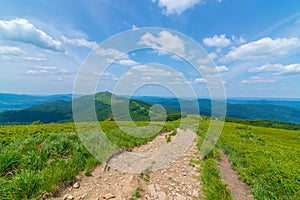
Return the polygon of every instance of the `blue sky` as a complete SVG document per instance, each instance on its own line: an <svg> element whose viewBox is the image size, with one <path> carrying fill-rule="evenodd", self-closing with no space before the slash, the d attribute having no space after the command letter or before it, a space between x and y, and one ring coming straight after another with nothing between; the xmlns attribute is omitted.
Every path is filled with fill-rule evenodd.
<svg viewBox="0 0 300 200"><path fill-rule="evenodd" d="M85 59L97 44L120 32L145 27L157 27L175 30L182 33L191 38L204 48L217 67L218 71L222 77L227 97L265 97L300 98L300 1L290 0L282 1L238 0L119 0L103 1L99 0L83 1L13 1L0 1L0 92L11 93L42 94L65 93L71 93L76 75ZM132 70L145 70L144 63L148 63L154 60L158 63L171 65L176 71L167 81L173 82L177 75L183 75L194 90L198 96L207 96L205 77L192 76L193 69L179 60L167 58L161 54L135 52L127 55L120 65L125 63L127 71ZM112 90L112 85L119 81L122 74L120 66L116 63L106 74L106 82L98 87L98 90ZM157 38L151 41L170 42L165 44L180 49L175 40L176 36L166 33L161 35L153 35ZM148 87L143 90L150 94L160 91L155 87ZM207 70L204 62L198 66L203 71ZM162 74L159 70L152 69L152 73Z"/></svg>

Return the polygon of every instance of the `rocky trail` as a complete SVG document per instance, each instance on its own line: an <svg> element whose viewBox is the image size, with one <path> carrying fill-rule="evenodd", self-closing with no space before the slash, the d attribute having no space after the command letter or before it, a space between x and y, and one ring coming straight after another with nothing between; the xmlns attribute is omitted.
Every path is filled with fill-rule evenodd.
<svg viewBox="0 0 300 200"><path fill-rule="evenodd" d="M81 175L76 178L77 182L71 186L59 192L57 196L50 199L82 199L89 199L93 200L102 199L116 199L121 200L126 199L153 199L168 200L174 199L179 200L198 199L202 196L201 187L201 183L199 179L200 174L197 166L190 164L190 159L196 159L197 150L195 134L189 130L185 132L178 130L178 134L172 137L169 144L164 137L169 133L164 133L159 135L152 141L142 146L134 148L132 152L124 152L111 159L109 170L105 171L105 164L96 167L90 176ZM127 156L130 154L136 156Z"/></svg>
<svg viewBox="0 0 300 200"><path fill-rule="evenodd" d="M163 133L159 135L152 141L142 146L134 148L131 152L124 152L116 155L110 159L109 163L103 164L96 167L90 176L78 175L74 184L57 192L56 196L49 198L53 200L100 200L104 199L129 200L141 199L152 200L184 200L203 199L205 198L201 189L201 182L200 178L199 165L195 165L191 160L197 160L197 143L195 134L189 130L185 131L179 130L177 135L171 137L171 142L167 142L165 136L170 133ZM228 186L234 199L239 200L252 200L253 198L247 185L238 179L238 175L232 168L227 156L221 151L221 160L219 168L222 173L223 179Z"/></svg>

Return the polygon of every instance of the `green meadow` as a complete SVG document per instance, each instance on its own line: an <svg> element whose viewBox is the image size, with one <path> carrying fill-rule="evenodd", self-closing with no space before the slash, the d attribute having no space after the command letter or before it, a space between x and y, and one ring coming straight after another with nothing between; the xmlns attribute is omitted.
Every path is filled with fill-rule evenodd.
<svg viewBox="0 0 300 200"><path fill-rule="evenodd" d="M300 149L300 131L279 129L257 126L252 126L241 123L226 122L221 135L215 148L201 160L193 160L190 164L197 164L201 173L200 180L203 184L203 191L207 199L232 199L230 192L223 181L217 166L220 158L219 150L223 149L228 156L234 168L238 173L241 180L248 184L255 199L300 199L300 161L299 157ZM0 199L37 199L45 193L55 193L60 186L72 182L79 173L83 171L86 175L90 174L94 167L101 163L91 155L82 143L73 123L63 124L41 124L0 126ZM197 117L190 115L182 119L182 125L180 120L164 122L155 122L154 126L161 127L159 131L150 137L143 138L132 136L136 133L128 134L119 128L116 122L112 121L99 122L107 137L118 148L126 147L130 148L144 144L155 138L159 132L170 132L165 139L170 140L176 133L175 129L180 126L186 128L197 124ZM197 132L198 138L198 147L200 148L211 118L203 117ZM121 124L134 132L136 126L123 121ZM150 122L134 122L139 127L145 127Z"/></svg>

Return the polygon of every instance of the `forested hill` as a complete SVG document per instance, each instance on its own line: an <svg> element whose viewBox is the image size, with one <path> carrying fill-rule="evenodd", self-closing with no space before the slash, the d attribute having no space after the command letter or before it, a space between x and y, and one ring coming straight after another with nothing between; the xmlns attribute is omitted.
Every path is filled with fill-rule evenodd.
<svg viewBox="0 0 300 200"><path fill-rule="evenodd" d="M295 123L300 124L300 108L283 106L274 105L262 104L254 105L256 104L228 104L227 111L227 116L230 117L245 119L258 120L268 120L286 122Z"/></svg>
<svg viewBox="0 0 300 200"><path fill-rule="evenodd" d="M40 121L43 123L54 123L73 122L72 101L61 100L57 100L52 102L23 109L7 111L0 113L0 124L26 124L31 123L35 121ZM95 95L95 106L97 117L99 121L109 120L113 120L112 112L111 107L111 102L112 94L108 92L100 92ZM145 103L139 100L135 100L129 99L129 108L131 117L135 121L150 121L149 112L152 105L148 103ZM128 99L121 97L114 96L114 99L116 99L113 104L119 111L118 116L118 120L130 120L126 114L126 111L122 108L126 107L125 103L128 103ZM175 120L181 117L181 113L170 109L166 109L167 115L167 120ZM81 114L87 119L89 119L89 115L94 111L88 110ZM78 99L79 103L81 101L83 106L87 97L88 96L83 96ZM152 113L155 120L161 120L159 114L154 112Z"/></svg>
<svg viewBox="0 0 300 200"><path fill-rule="evenodd" d="M0 113L0 123L3 124L11 124L25 123L25 124L34 122L35 121L40 121L44 123L59 122L67 122L72 120L72 105L71 101L58 100L56 101L24 109L7 111Z"/></svg>
<svg viewBox="0 0 300 200"><path fill-rule="evenodd" d="M34 95L16 94L4 93L0 93L0 112L4 111L21 109L43 104L55 101L60 100L70 101L72 99L72 95L70 94L66 94L46 95L43 96L39 95Z"/></svg>
<svg viewBox="0 0 300 200"><path fill-rule="evenodd" d="M295 123L300 124L300 109L298 105L300 105L300 101L275 101L277 100L269 101L253 101L245 102L245 100L238 104L238 100L235 100L234 103L227 102L227 117L255 120L268 120L284 122ZM211 116L211 99L198 99L197 101L193 101L186 99L182 99L159 97L140 96L132 98L153 104L160 104L166 107L171 109L178 110L182 109L182 111L195 114L199 114L198 110L200 110L200 114ZM223 104L215 100L214 105L217 107ZM214 117L220 117L219 115ZM196 107L199 106L199 109ZM286 104L283 103L286 102Z"/></svg>

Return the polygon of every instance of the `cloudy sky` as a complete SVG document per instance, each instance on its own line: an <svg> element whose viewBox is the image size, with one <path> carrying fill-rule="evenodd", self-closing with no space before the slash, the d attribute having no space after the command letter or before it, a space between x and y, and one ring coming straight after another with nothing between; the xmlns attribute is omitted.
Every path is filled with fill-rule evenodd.
<svg viewBox="0 0 300 200"><path fill-rule="evenodd" d="M265 97L300 98L300 1L290 0L283 1L239 0L119 0L61 1L57 0L49 1L12 1L0 1L0 93L7 93L46 94L63 93L72 93L75 77L86 58L97 45L118 33L129 30L135 30L145 27L158 27L167 29L154 34L143 34L137 44L147 45L151 48L156 47L178 52L182 56L190 57L193 51L187 51L186 41L181 38L168 29L183 33L204 48L220 74L228 97ZM133 74L145 80L156 78L179 85L183 82L190 84L198 96L206 96L205 90L208 77L192 75L195 71L175 55L166 58L165 54L157 50L153 52L134 52L116 60L109 71L104 73L103 86L99 86L97 90L112 90L112 85L117 83L126 72L128 76ZM99 48L100 54L112 57L118 55L118 50L111 48ZM197 67L201 71L212 71L202 58ZM174 70L169 70L159 65L152 66L145 64L155 62L164 65L172 66ZM153 91L159 91L156 87L148 87L144 90Z"/></svg>

